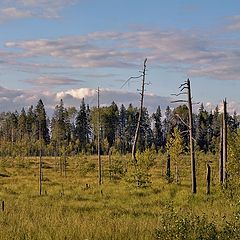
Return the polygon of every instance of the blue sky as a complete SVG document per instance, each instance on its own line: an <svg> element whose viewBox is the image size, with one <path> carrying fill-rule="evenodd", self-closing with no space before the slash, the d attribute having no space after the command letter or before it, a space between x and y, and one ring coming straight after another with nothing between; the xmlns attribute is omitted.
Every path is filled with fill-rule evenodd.
<svg viewBox="0 0 240 240"><path fill-rule="evenodd" d="M227 96L229 111L240 111L239 103L240 75L240 2L231 0L192 1L132 0L58 0L54 1L40 0L5 0L0 2L0 111L5 111L19 109L24 106L35 105L39 98L43 99L47 108L52 110L62 97L66 106L73 105L78 106L81 98L85 97L86 101L92 105L96 102L96 87L101 87L101 104L109 104L113 101L127 105L131 102L136 106L139 102L139 96L137 90L140 86L140 80L134 80L121 89L122 84L131 76L137 76L142 68L143 61L147 56L147 81L152 82L147 88L145 105L153 112L158 104L164 109L171 102L171 94L177 91L179 85L189 77L191 81L194 99L204 103L207 109L213 108Z"/></svg>

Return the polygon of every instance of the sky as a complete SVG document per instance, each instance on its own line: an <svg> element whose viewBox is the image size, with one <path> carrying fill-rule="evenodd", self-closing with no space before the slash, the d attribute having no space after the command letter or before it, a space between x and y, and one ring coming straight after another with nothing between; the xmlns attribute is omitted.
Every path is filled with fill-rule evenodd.
<svg viewBox="0 0 240 240"><path fill-rule="evenodd" d="M1 0L0 5L0 112L20 110L36 104L41 97L47 109L50 113L62 98L66 107L71 106L79 107L82 97L91 107L97 104L96 88L100 88L100 105L109 105L112 101L127 106L132 102L135 107L139 105L140 96L138 91L141 86L141 78L132 79L122 87L129 77L141 75L144 59L147 58L147 67L145 101L145 106L153 113L159 104L163 111L175 98L170 94L179 92L178 87L189 78L191 82L193 101L203 103L207 110L215 109L216 105L221 106L222 99L227 98L229 112L237 111L240 115L240 1L232 0L203 0L199 1L179 0L171 0L167 1L159 0L68 0Z"/></svg>

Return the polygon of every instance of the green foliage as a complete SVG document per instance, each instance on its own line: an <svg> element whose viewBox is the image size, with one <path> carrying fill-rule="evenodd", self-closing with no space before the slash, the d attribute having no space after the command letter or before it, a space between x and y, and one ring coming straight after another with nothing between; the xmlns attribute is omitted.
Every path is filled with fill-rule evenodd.
<svg viewBox="0 0 240 240"><path fill-rule="evenodd" d="M144 152L140 153L140 151L137 151L136 156L136 158L138 162L138 166L143 169L149 170L150 168L154 166L156 157L156 151L150 148L147 148Z"/></svg>
<svg viewBox="0 0 240 240"><path fill-rule="evenodd" d="M131 170L129 174L128 172L128 178L126 179L128 183L129 183L133 186L139 188L145 188L150 186L151 184L151 179L150 181L151 176L152 175L147 172L146 172L142 169L138 167L135 167L137 168Z"/></svg>
<svg viewBox="0 0 240 240"><path fill-rule="evenodd" d="M166 147L167 149L167 153L168 153L170 157L170 161L174 163L175 167L175 177L176 183L179 183L180 180L179 175L179 167L181 163L183 152L184 154L184 144L183 139L181 135L179 130L176 128L174 128L174 130L172 134L168 139ZM172 178L168 172L167 176L167 180L171 183L173 178ZM172 175L173 177L173 174Z"/></svg>
<svg viewBox="0 0 240 240"><path fill-rule="evenodd" d="M166 149L167 147L167 151L170 156L172 161L176 163L178 163L181 157L181 156L184 152L184 145L183 140L181 136L180 131L176 128L174 128L174 132L173 132L171 137L168 138L167 144Z"/></svg>
<svg viewBox="0 0 240 240"><path fill-rule="evenodd" d="M127 164L125 160L124 161L123 156L118 153L116 153L112 156L110 156L111 163L109 163L109 171L112 179L114 180L118 180L122 178L126 175L127 169Z"/></svg>
<svg viewBox="0 0 240 240"><path fill-rule="evenodd" d="M137 164L136 164L130 168L130 172L128 169L128 175L127 182L131 183L133 186L141 188L145 188L150 186L151 184L151 175L149 172L151 167L153 167L155 163L156 155L156 151L148 148L142 153L141 154L138 150L137 152L136 155L137 160Z"/></svg>
<svg viewBox="0 0 240 240"><path fill-rule="evenodd" d="M223 240L228 239L239 239L240 235L240 220L235 213L235 219L228 221L224 218L222 220L221 227L218 227L216 223L213 218L210 222L205 215L199 216L193 213L185 214L181 212L174 210L172 206L168 206L167 211L160 215L160 226L156 229L155 234L155 239L163 239L170 240L174 239L179 240L215 240L219 239Z"/></svg>
<svg viewBox="0 0 240 240"><path fill-rule="evenodd" d="M225 193L232 197L237 198L240 196L239 188L240 186L240 181L239 177L240 173L240 131L239 129L237 133L231 132L229 132L228 137L228 152L227 171L227 189L225 189Z"/></svg>
<svg viewBox="0 0 240 240"><path fill-rule="evenodd" d="M91 173L95 171L96 169L96 163L90 161L86 158L82 158L78 159L79 163L78 164L78 168L80 172L80 175L83 177L87 175L89 173Z"/></svg>

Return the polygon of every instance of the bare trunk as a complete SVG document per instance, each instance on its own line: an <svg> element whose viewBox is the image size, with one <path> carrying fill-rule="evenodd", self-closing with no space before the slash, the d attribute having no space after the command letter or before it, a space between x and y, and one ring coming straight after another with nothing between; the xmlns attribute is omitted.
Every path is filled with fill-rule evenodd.
<svg viewBox="0 0 240 240"><path fill-rule="evenodd" d="M189 116L189 125L190 143L190 147L191 161L191 165L192 183L192 193L194 193L194 195L197 191L196 176L196 171L195 154L193 138L193 125L192 108L192 103L191 90L190 81L188 78L187 82L188 90L188 98Z"/></svg>
<svg viewBox="0 0 240 240"><path fill-rule="evenodd" d="M100 146L101 148L100 143L100 103L99 96L100 92L99 87L97 93L98 91L98 140L97 138L98 142L98 175L99 179L98 180L100 186L102 183L102 163L101 159Z"/></svg>
<svg viewBox="0 0 240 240"><path fill-rule="evenodd" d="M223 126L222 128L223 122L223 118L222 120L220 132L220 137L219 152L219 180L220 184L223 184Z"/></svg>
<svg viewBox="0 0 240 240"><path fill-rule="evenodd" d="M136 147L139 135L142 118L143 108L144 95L145 83L146 68L146 64L147 60L146 58L144 62L143 72L142 87L141 92L141 96L140 109L138 119L137 126L134 138L134 140L132 148L132 160L135 165L137 163L136 154Z"/></svg>
<svg viewBox="0 0 240 240"><path fill-rule="evenodd" d="M227 105L226 98L223 102L224 107L223 118L223 184L226 185L226 182L227 178L226 180L227 174L226 168L227 158Z"/></svg>
<svg viewBox="0 0 240 240"><path fill-rule="evenodd" d="M42 195L42 147L40 143L39 158L39 194Z"/></svg>

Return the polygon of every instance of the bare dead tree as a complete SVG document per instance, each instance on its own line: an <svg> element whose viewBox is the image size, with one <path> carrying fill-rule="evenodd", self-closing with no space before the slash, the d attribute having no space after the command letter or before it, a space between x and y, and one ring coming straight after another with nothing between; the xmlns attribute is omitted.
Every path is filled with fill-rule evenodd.
<svg viewBox="0 0 240 240"><path fill-rule="evenodd" d="M193 121L192 108L193 102L192 104L191 88L190 81L188 78L187 81L180 85L179 90L180 88L180 93L176 94L172 94L172 95L177 96L183 95L187 95L187 100L182 100L182 99L174 101L171 102L174 103L188 103L189 117L189 121L188 125L190 143L190 147L191 163L191 169L192 187L192 193L194 193L194 195L197 191L196 172L195 150L194 147L193 128Z"/></svg>
<svg viewBox="0 0 240 240"><path fill-rule="evenodd" d="M145 85L149 84L150 83L145 83L146 71L146 67L147 57L144 61L143 67L143 71L140 71L141 74L138 76L131 77L125 81L121 87L122 89L131 79L135 79L142 78L142 85L140 94L141 96L140 104L140 108L137 125L134 137L134 141L132 147L132 161L135 165L137 163L136 154L136 148L139 135L142 119L143 108L144 96L145 89Z"/></svg>
<svg viewBox="0 0 240 240"><path fill-rule="evenodd" d="M97 102L98 110L98 140L97 138L98 144L98 182L100 186L102 183L102 164L101 157L100 146L101 148L100 139L100 91L98 86L97 93L98 97L97 100L98 104Z"/></svg>
<svg viewBox="0 0 240 240"><path fill-rule="evenodd" d="M42 193L42 176L43 178L42 174L43 176L42 169L42 133L40 123L39 125L39 139L40 143L39 150L39 194L41 197Z"/></svg>
<svg viewBox="0 0 240 240"><path fill-rule="evenodd" d="M222 148L223 154L223 183L226 187L227 173L226 169L227 157L227 103L226 98L223 102L223 118L222 127L223 131L222 129L223 134L222 138L223 144L223 150Z"/></svg>
<svg viewBox="0 0 240 240"><path fill-rule="evenodd" d="M220 132L220 136L219 151L219 181L222 186L223 183L223 125L222 127L223 122L223 118L222 117Z"/></svg>
<svg viewBox="0 0 240 240"><path fill-rule="evenodd" d="M136 154L136 147L139 136L140 128L142 120L143 106L144 97L145 85L146 67L147 57L144 61L142 76L142 82L141 93L140 109L138 118L137 127L135 133L134 140L132 148L132 160L135 164L137 163Z"/></svg>

